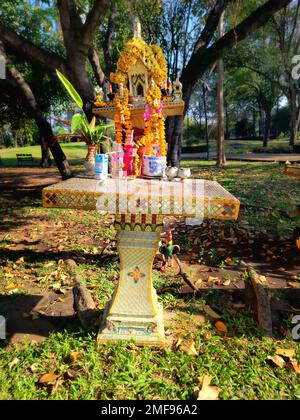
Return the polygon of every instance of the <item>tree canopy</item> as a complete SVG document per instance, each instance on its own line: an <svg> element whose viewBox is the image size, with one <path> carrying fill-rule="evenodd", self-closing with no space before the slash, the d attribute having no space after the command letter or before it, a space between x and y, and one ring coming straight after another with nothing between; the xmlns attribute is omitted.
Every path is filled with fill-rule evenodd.
<svg viewBox="0 0 300 420"><path fill-rule="evenodd" d="M31 116L37 123L45 150L44 159L46 164L47 159L46 146L53 144L53 134L50 126L46 124L48 115L66 99L55 77L55 69L60 70L72 83L83 99L85 112L88 118L92 117L90 102L93 98L93 86L97 84L102 85L114 69L117 58L125 43L131 36L131 13L137 14L142 21L143 35L146 41L161 44L167 58L169 77L173 80L179 76L183 84L183 95L185 102L185 113L188 111L192 95L207 72L212 70L217 60L223 57L230 51L239 51L239 44L249 36L263 27L267 28L266 39L277 40L279 47L276 52L283 57L286 46L295 48L297 43L294 14L292 10L294 6L298 17L299 6L290 0L246 1L222 0L209 2L202 0L148 0L134 1L118 0L114 1L104 0L45 0L35 1L17 0L13 2L3 0L0 9L0 41L2 45L2 53L23 78L23 83L19 85L10 71L8 79L2 85L3 93L0 106L5 107L7 118L9 113L13 114L14 105L10 94L17 90L17 108L23 111L20 115ZM169 153L168 160L171 165L178 165L182 138L183 118L169 118L167 124L167 136L169 144ZM267 78L263 81L256 76L254 93L260 91L260 102L267 108L265 93L270 91ZM220 17L226 10L225 35L220 38L217 30ZM33 107L27 94L29 89L37 105ZM70 174L69 169L60 164L66 178ZM66 161L61 152L55 158L57 163L63 157L65 165ZM277 88L272 88L274 105ZM284 24L288 26L290 32L283 31ZM253 49L256 43L252 37ZM16 123L12 117L12 123Z"/></svg>

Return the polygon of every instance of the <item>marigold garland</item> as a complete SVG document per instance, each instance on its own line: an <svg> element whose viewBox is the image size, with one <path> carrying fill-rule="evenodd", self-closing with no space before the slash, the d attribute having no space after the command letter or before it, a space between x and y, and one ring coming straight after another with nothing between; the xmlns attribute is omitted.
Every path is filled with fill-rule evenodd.
<svg viewBox="0 0 300 420"><path fill-rule="evenodd" d="M131 117L129 107L128 109L129 93L127 87L123 85L123 97L121 98L120 90L116 93L115 98L115 103L116 113L114 118L115 122L116 136L116 141L120 144L122 144L123 138L123 127L125 127L125 134L127 139L131 134L132 129L131 122Z"/></svg>
<svg viewBox="0 0 300 420"><path fill-rule="evenodd" d="M123 131L125 126L126 139L131 133L132 128L131 126L130 111L128 106L129 94L127 86L128 82L127 71L141 58L147 68L148 68L151 81L146 93L146 108L144 116L145 124L144 136L136 143L137 151L135 162L135 173L139 176L140 166L140 156L139 151L141 147L145 147L145 152L149 155L153 154L153 150L152 146L157 143L160 147L160 156L166 156L165 125L165 119L162 113L162 99L161 88L166 85L167 77L167 72L166 63L162 49L157 45L148 45L142 38L134 38L127 43L123 52L120 56L117 65L117 72L110 75L110 80L114 83L119 85L123 84L124 97L120 98L120 90L116 93L115 100L116 113L115 116L116 138L117 142L121 144L123 140Z"/></svg>
<svg viewBox="0 0 300 420"><path fill-rule="evenodd" d="M165 83L167 79L167 75L166 62L162 51L160 47L156 45L149 46L143 39L139 38L134 38L127 43L123 52L120 56L117 65L118 72L111 75L111 80L115 83L120 83L120 78L125 77L129 68L135 65L136 61L141 57L149 70L155 82L160 85Z"/></svg>

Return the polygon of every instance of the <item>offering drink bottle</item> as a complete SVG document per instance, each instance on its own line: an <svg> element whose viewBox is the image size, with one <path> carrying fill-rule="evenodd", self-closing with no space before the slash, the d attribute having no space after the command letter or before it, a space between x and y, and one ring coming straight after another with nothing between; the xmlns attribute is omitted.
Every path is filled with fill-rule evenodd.
<svg viewBox="0 0 300 420"><path fill-rule="evenodd" d="M136 148L135 144L133 140L133 132L132 132L129 143L125 144L124 149L124 171L126 176L131 176L135 174L134 162L136 154Z"/></svg>
<svg viewBox="0 0 300 420"><path fill-rule="evenodd" d="M111 155L111 174L112 178L122 178L123 176L123 167L124 153L120 144L114 144L113 149L113 151Z"/></svg>
<svg viewBox="0 0 300 420"><path fill-rule="evenodd" d="M105 154L96 154L95 157L95 178L98 180L105 180L108 176L108 156Z"/></svg>

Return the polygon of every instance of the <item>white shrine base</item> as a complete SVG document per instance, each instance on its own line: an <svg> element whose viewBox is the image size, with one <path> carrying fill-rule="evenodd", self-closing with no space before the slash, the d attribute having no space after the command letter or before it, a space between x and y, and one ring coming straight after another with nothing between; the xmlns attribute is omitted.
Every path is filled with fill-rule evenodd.
<svg viewBox="0 0 300 420"><path fill-rule="evenodd" d="M152 285L152 267L154 258L158 248L161 228L156 225L152 226L152 230L142 231L143 227L135 224L130 231L128 225L126 230L121 228L118 233L118 246L121 268L119 281L112 298L107 306L103 316L102 326L98 336L98 343L107 343L108 341L127 340L134 340L137 345L149 345L164 346L165 343L163 321L163 310L162 306L158 304L156 292Z"/></svg>

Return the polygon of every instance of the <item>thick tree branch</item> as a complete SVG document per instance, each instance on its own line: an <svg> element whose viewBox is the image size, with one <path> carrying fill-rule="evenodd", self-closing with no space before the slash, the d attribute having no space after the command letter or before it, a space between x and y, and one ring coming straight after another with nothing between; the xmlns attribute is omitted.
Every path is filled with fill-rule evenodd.
<svg viewBox="0 0 300 420"><path fill-rule="evenodd" d="M113 71L113 66L114 66L113 62L112 51L112 41L114 30L114 26L115 28L114 22L116 14L116 9L115 5L112 4L111 9L111 13L108 20L107 29L105 35L105 37L103 43L103 50L105 62L108 74Z"/></svg>
<svg viewBox="0 0 300 420"><path fill-rule="evenodd" d="M218 26L220 18L222 14L232 0L221 0L216 2L216 4L213 8L209 14L206 24L200 35L200 36L195 45L194 50L195 53L201 48L208 46L212 39Z"/></svg>
<svg viewBox="0 0 300 420"><path fill-rule="evenodd" d="M202 75L212 64L223 56L225 52L232 48L235 44L237 39L239 42L246 38L248 34L263 26L273 15L275 13L288 5L292 0L268 0L263 6L259 7L236 27L231 30L211 46L205 49L200 48L193 54L188 64L184 70L181 79L184 89L184 98L186 102L186 109L188 106L191 93L193 88Z"/></svg>
<svg viewBox="0 0 300 420"><path fill-rule="evenodd" d="M0 24L0 38L6 47L13 51L17 56L21 56L27 60L32 61L40 65L45 69L55 72L55 69L58 69L63 72L66 72L66 62L64 58L54 53L48 52L37 46L32 43L22 36L7 28Z"/></svg>
<svg viewBox="0 0 300 420"><path fill-rule="evenodd" d="M4 49L4 45L0 40L0 56L5 62L8 68L8 70L10 74L23 94L24 98L25 97L31 111L34 114L38 109L37 103L33 93L30 87L22 75L15 67L12 63L11 61L6 54L5 47Z"/></svg>
<svg viewBox="0 0 300 420"><path fill-rule="evenodd" d="M220 39L213 45L207 49L205 55L210 57L211 62L212 62L219 58L228 50L232 48L235 44L237 39L239 42L246 38L248 34L253 32L259 28L265 25L268 20L277 12L289 4L293 0L269 0L262 6L258 8L248 17L237 26L231 30Z"/></svg>
<svg viewBox="0 0 300 420"><path fill-rule="evenodd" d="M99 58L97 53L95 49L94 48L90 48L89 50L88 57L94 72L98 85L100 86L104 83L105 77L104 73L101 67Z"/></svg>
<svg viewBox="0 0 300 420"><path fill-rule="evenodd" d="M69 178L72 174L66 157L57 141L53 142L53 134L51 126L44 116L39 107L33 92L30 86L22 75L14 65L6 53L4 44L0 39L0 55L6 64L9 72L12 77L22 96L25 100L28 107L34 118L39 129L40 137L42 148L42 164L50 164L49 146L63 179Z"/></svg>
<svg viewBox="0 0 300 420"><path fill-rule="evenodd" d="M103 20L109 6L109 0L96 0L86 19L86 21L82 28L81 33L81 43L84 45L90 45L94 39L97 33L98 27Z"/></svg>
<svg viewBox="0 0 300 420"><path fill-rule="evenodd" d="M59 11L60 17L60 21L64 39L64 42L68 51L72 50L76 43L81 41L80 36L80 31L83 26L81 18L76 9L76 5L74 0L57 0L57 6Z"/></svg>
<svg viewBox="0 0 300 420"><path fill-rule="evenodd" d="M294 18L293 26L291 32L288 42L288 49L290 52L291 48L295 34L296 29L300 30L299 21L300 4L300 0L298 0L297 3L296 10ZM295 54L297 51L296 49Z"/></svg>

